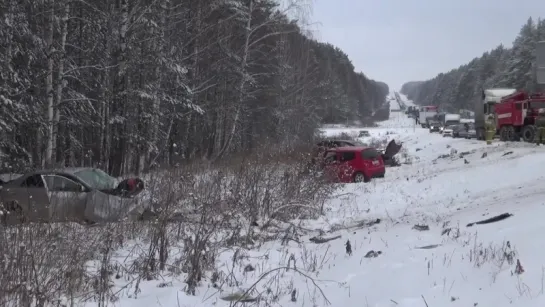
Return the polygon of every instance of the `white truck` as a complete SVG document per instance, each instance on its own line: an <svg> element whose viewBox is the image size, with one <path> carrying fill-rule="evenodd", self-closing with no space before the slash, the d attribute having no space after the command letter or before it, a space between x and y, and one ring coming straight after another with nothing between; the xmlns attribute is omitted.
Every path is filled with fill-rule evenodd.
<svg viewBox="0 0 545 307"><path fill-rule="evenodd" d="M437 106L422 106L418 108L419 116L420 117L418 117L420 125L424 128L429 128L429 126L426 119L431 118L438 114L438 110Z"/></svg>
<svg viewBox="0 0 545 307"><path fill-rule="evenodd" d="M440 133L443 133L443 131L447 126L460 124L461 116L460 114L459 114L442 113L437 116L440 126Z"/></svg>
<svg viewBox="0 0 545 307"><path fill-rule="evenodd" d="M443 125L445 127L447 126L460 124L461 116L460 114L445 114Z"/></svg>
<svg viewBox="0 0 545 307"><path fill-rule="evenodd" d="M481 100L477 100L475 104L475 114L474 118L475 122L475 128L478 140L485 140L485 117L490 114L494 114L494 105L500 102L503 97L510 95L516 92L516 89L506 88L490 88L482 91L482 95Z"/></svg>

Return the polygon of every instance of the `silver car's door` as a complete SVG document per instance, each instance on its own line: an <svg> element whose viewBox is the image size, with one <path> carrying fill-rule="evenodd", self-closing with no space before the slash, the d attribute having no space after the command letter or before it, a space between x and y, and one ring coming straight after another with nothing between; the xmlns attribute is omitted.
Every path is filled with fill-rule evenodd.
<svg viewBox="0 0 545 307"><path fill-rule="evenodd" d="M78 220L83 218L83 213L85 209L86 197L87 195L85 187L79 183L65 177L58 175L42 175L43 179L47 188L47 192L50 202L49 208L51 219L57 221Z"/></svg>
<svg viewBox="0 0 545 307"><path fill-rule="evenodd" d="M21 219L28 222L39 221L45 221L49 220L48 211L49 201L42 178L39 174L29 175L20 183L14 182L3 187L2 194L2 200L11 207L18 207L13 209L20 210L22 214Z"/></svg>
<svg viewBox="0 0 545 307"><path fill-rule="evenodd" d="M114 195L110 195L100 191L95 190L88 194L88 199L85 211L86 218L94 222L104 222L115 221L126 218L131 218L139 214L143 213L143 208L137 198L126 198Z"/></svg>

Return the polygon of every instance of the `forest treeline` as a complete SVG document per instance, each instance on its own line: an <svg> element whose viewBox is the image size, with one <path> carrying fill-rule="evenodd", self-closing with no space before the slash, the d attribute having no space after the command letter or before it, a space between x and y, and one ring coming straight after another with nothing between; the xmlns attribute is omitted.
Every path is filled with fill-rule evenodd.
<svg viewBox="0 0 545 307"><path fill-rule="evenodd" d="M320 124L350 120L367 120L385 104L388 86L356 72L347 55L337 47L317 41L308 36L298 22L287 17L290 10L297 10L297 2L281 9L274 0L162 0L158 1L100 0L5 0L0 5L0 155L2 169L16 171L55 166L98 166L114 174L144 172L152 167L173 165L195 159L205 159L213 161L268 145L289 146L309 139Z"/></svg>
<svg viewBox="0 0 545 307"><path fill-rule="evenodd" d="M418 105L437 105L448 111L456 111L460 109L468 109L473 110L474 103L481 98L482 89L497 87L513 88L530 91L539 91L535 73L536 67L535 47L537 42L545 39L545 20L534 20L530 17L527 22L523 25L518 36L514 41L512 48L506 48L501 45L466 64L461 66L446 73L441 73L431 80L423 81L413 81L406 83L402 86L401 92L406 95Z"/></svg>

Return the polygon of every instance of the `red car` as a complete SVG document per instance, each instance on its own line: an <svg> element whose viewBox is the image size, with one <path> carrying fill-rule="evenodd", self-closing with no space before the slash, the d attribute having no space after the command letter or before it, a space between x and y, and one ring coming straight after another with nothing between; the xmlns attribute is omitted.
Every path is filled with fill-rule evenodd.
<svg viewBox="0 0 545 307"><path fill-rule="evenodd" d="M355 182L367 182L371 180L371 178L384 177L385 173L385 165L381 153L374 148L370 147L337 147L328 150L325 157L325 172L336 181L344 183Z"/></svg>

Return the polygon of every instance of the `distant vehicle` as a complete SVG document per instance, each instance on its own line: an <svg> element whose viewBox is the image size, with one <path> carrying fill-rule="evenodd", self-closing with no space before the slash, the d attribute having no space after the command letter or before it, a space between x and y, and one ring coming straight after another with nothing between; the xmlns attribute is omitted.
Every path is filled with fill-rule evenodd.
<svg viewBox="0 0 545 307"><path fill-rule="evenodd" d="M435 132L439 132L440 130L440 123L437 121L430 121L429 124L429 132L431 133Z"/></svg>
<svg viewBox="0 0 545 307"><path fill-rule="evenodd" d="M458 114L445 114L442 124L445 127L460 124L461 116Z"/></svg>
<svg viewBox="0 0 545 307"><path fill-rule="evenodd" d="M405 112L408 116L410 118L418 118L419 114L418 108L415 106L409 106L407 111Z"/></svg>
<svg viewBox="0 0 545 307"><path fill-rule="evenodd" d="M432 117L438 113L438 107L436 106L421 106L419 110L418 111L419 117L419 121L423 129L424 128L428 128L428 124L426 120L427 118Z"/></svg>
<svg viewBox="0 0 545 307"><path fill-rule="evenodd" d="M459 124L454 127L452 136L453 138L457 138L460 137L460 133L462 133L466 132L466 128L467 130L468 128L467 124Z"/></svg>
<svg viewBox="0 0 545 307"><path fill-rule="evenodd" d="M442 130L443 137L452 137L453 135L454 130L456 127L455 125L452 125L444 127L443 132Z"/></svg>
<svg viewBox="0 0 545 307"><path fill-rule="evenodd" d="M371 136L369 132L370 131L365 130L361 130L363 131L360 131L358 137L369 137Z"/></svg>
<svg viewBox="0 0 545 307"><path fill-rule="evenodd" d="M518 91L501 99L500 103L495 104L494 111L496 118L496 129L499 133L501 141L515 141L521 138L526 142L534 142L537 129L534 122L541 112L545 111L545 93L541 93L529 94L523 91Z"/></svg>
<svg viewBox="0 0 545 307"><path fill-rule="evenodd" d="M470 130L470 125L473 125L471 124L466 123L462 123L454 126L453 133L452 137L455 138L465 138L465 137L468 133L469 128Z"/></svg>
<svg viewBox="0 0 545 307"><path fill-rule="evenodd" d="M440 125L440 133L442 133L443 129L448 126L452 125L456 125L460 123L461 116L459 114L447 113L446 113L442 112L444 113L440 113L434 118L439 121Z"/></svg>
<svg viewBox="0 0 545 307"><path fill-rule="evenodd" d="M465 138L467 139L476 138L477 136L474 124L472 123L467 123L465 124L461 124L456 127L458 128L454 130L453 137L455 138L459 137L460 138Z"/></svg>
<svg viewBox="0 0 545 307"><path fill-rule="evenodd" d="M340 147L327 150L324 161L326 174L334 181L343 183L358 182L369 182L372 178L383 177L385 176L385 165L380 152L374 148L368 147L355 147Z"/></svg>
<svg viewBox="0 0 545 307"><path fill-rule="evenodd" d="M16 179L7 182L3 182L0 191L0 198L7 214L2 214L3 222L9 224L27 222L56 222L73 221L87 223L106 222L117 221L129 217L140 218L146 211L151 212L149 202L144 202L139 196L144 187L143 181L137 178L127 179L118 184L115 178L98 169L90 168L66 168L61 170L41 171L24 174Z"/></svg>
<svg viewBox="0 0 545 307"><path fill-rule="evenodd" d="M430 123L436 123L437 121L437 115L433 115L435 116L430 116L426 118L425 123L427 128L431 127L430 126Z"/></svg>
<svg viewBox="0 0 545 307"><path fill-rule="evenodd" d="M502 98L513 94L517 91L516 89L504 88L490 88L482 91L482 95L481 100L477 100L475 104L475 114L474 119L475 123L475 127L477 134L477 139L481 140L485 140L485 119L487 115L495 114L494 110L496 104L501 102Z"/></svg>

